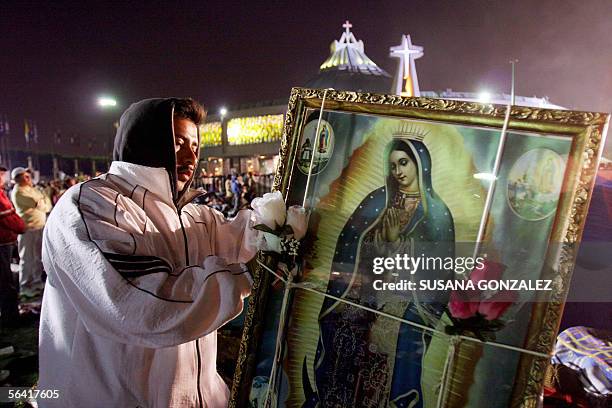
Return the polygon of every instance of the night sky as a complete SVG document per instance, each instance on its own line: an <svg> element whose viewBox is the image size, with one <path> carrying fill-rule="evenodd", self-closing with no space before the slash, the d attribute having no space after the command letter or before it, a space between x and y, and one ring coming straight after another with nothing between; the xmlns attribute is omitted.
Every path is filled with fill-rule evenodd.
<svg viewBox="0 0 612 408"><path fill-rule="evenodd" d="M366 54L390 74L395 74L396 60L387 57L389 47L399 44L401 33L411 34L413 43L425 47L425 56L416 62L421 90L437 90L510 92L510 59L518 58L516 94L527 96L548 96L552 103L578 110L612 111L612 0L424 1L406 1L208 2L105 2L91 3L3 1L0 7L0 115L8 115L13 138L23 139L23 118L37 121L41 139L49 139L57 128L65 135L75 132L83 137L108 135L113 132L111 124L130 102L153 96L193 96L216 113L220 107L288 97L291 87L302 85L318 72L318 66L328 57L330 43L341 36L343 21L350 19L355 37L364 41ZM114 95L121 103L115 112L102 112L94 103L100 94Z"/></svg>

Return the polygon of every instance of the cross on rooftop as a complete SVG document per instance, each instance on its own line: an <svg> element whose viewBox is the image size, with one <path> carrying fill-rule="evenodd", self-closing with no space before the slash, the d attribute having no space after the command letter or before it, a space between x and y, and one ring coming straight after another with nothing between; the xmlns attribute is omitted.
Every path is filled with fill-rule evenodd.
<svg viewBox="0 0 612 408"><path fill-rule="evenodd" d="M400 58L404 69L403 71L404 75L408 75L410 72L410 66L414 59L417 59L423 56L423 47L415 46L411 43L411 39L409 35L403 35L401 44L398 46L391 47L391 55L389 56Z"/></svg>
<svg viewBox="0 0 612 408"><path fill-rule="evenodd" d="M350 29L352 26L352 25L347 19L344 24L341 26L345 28L345 32L347 35L347 37L350 33Z"/></svg>
<svg viewBox="0 0 612 408"><path fill-rule="evenodd" d="M395 79L396 86L395 93L400 94L405 94L402 84L405 80L406 90L410 96L419 96L418 82L414 60L423 56L423 47L413 45L411 41L410 35L402 35L402 40L401 44L390 48L390 56L399 59L398 78Z"/></svg>

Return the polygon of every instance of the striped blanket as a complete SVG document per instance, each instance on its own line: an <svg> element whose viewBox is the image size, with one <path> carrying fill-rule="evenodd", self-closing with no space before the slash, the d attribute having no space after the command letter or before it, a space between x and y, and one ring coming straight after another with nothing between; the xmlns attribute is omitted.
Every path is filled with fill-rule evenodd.
<svg viewBox="0 0 612 408"><path fill-rule="evenodd" d="M552 359L552 364L561 364L575 371L580 379L585 390L589 393L602 396L612 394L612 333L579 326L566 329L558 335Z"/></svg>

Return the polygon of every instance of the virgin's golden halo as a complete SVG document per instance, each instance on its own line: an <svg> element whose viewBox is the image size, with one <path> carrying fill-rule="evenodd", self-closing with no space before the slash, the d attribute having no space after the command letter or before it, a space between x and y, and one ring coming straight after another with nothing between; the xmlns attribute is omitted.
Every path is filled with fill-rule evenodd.
<svg viewBox="0 0 612 408"><path fill-rule="evenodd" d="M393 132L392 137L395 138L407 138L413 140L423 141L429 132L422 128L413 124L409 123L401 123L397 130Z"/></svg>

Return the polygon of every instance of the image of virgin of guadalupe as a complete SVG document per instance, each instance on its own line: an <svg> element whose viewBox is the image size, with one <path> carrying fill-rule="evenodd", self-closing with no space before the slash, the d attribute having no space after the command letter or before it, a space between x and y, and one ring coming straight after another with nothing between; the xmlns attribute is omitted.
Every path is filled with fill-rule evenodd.
<svg viewBox="0 0 612 408"><path fill-rule="evenodd" d="M422 141L405 137L397 138L393 139L385 150L385 185L373 191L362 201L343 227L336 245L327 293L341 299L346 299L377 311L383 311L411 322L434 327L441 317L447 302L446 294L438 292L408 291L394 292L373 290L373 281L396 282L403 280L450 279L453 272L438 268L421 268L411 273L405 270L391 270L379 275L373 273L374 258L401 255L444 258L454 256L454 223L449 209L433 189L431 179L432 163L429 152ZM428 345L429 336L420 329L328 297L324 302L319 317L320 334L314 362L303 361L303 383L306 399L302 407L423 407L421 384L421 363ZM308 364L313 364L314 380L308 378Z"/></svg>

